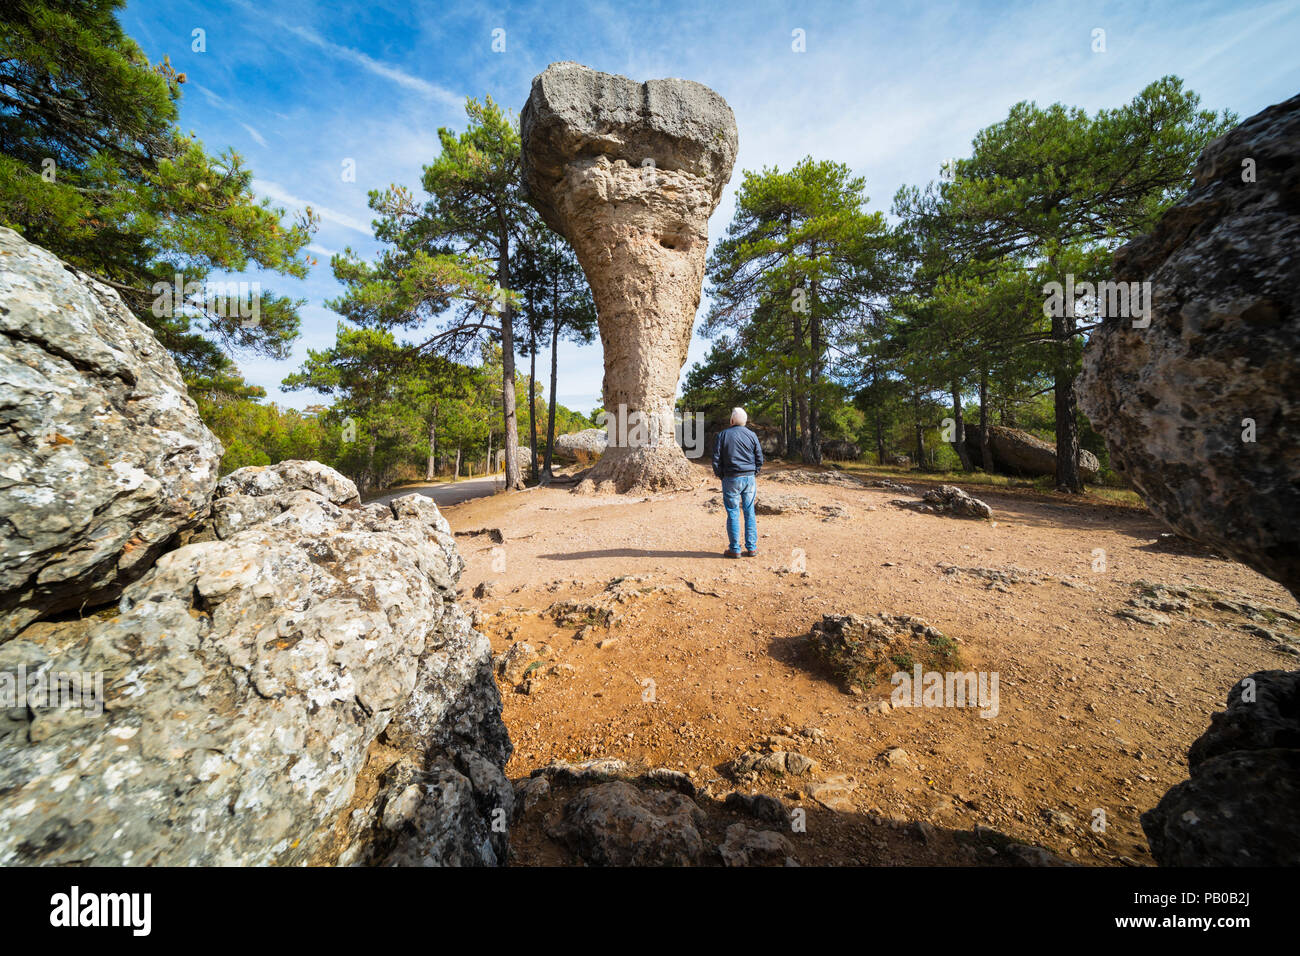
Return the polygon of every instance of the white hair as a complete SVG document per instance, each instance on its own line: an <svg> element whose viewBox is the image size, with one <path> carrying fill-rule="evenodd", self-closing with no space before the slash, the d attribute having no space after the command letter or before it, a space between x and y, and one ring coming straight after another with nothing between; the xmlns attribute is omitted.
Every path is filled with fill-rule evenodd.
<svg viewBox="0 0 1300 956"><path fill-rule="evenodd" d="M738 425L742 426L746 424L747 420L747 414L743 408L737 407L732 409L730 417L730 424L734 426Z"/></svg>

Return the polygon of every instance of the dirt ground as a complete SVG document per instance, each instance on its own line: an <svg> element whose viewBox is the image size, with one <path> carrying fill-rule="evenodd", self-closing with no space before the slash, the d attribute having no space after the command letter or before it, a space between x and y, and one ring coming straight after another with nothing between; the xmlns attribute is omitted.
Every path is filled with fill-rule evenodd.
<svg viewBox="0 0 1300 956"><path fill-rule="evenodd" d="M1143 508L1019 489L965 486L995 510L991 522L923 514L893 506L894 489L776 482L777 465L759 479L759 496L802 494L814 503L812 513L760 517L757 558L725 560L724 512L709 510L720 484L701 466L697 490L652 498L580 496L561 486L479 499L444 508L467 562L461 588L498 655L525 641L544 658L521 682L501 680L505 716L516 750L506 772L516 780L553 761L613 757L640 768L665 767L690 773L711 814L727 822L707 799L735 790L768 793L806 814L806 830L790 835L800 864L996 863L996 846L1011 842L1043 847L1067 861L1091 865L1152 865L1138 817L1186 774L1185 753L1239 678L1256 670L1297 667L1282 645L1244 629L1253 623L1238 611L1202 606L1169 614L1170 624L1146 624L1116 616L1146 581L1298 612L1286 590L1245 567L1175 539ZM878 713L892 686L855 694L811 660L806 635L823 614L912 614L959 641L963 669L999 675L997 716L966 707L902 707ZM813 774L735 778L727 764L772 733L789 736L818 766ZM562 864L576 861L546 837L544 819L556 807L540 805L512 829L512 863ZM611 626L555 623L554 603L591 599L621 577L619 617ZM810 787L831 777L852 791L832 811L811 797ZM898 475L920 493L935 482ZM840 505L844 515L823 518L822 505ZM499 528L503 540L468 533Z"/></svg>

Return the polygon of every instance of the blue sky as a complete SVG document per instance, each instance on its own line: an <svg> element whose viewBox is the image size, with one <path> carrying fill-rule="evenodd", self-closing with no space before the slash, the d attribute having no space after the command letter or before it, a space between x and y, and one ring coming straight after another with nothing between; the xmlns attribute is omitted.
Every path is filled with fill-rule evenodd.
<svg viewBox="0 0 1300 956"><path fill-rule="evenodd" d="M791 165L805 154L844 162L866 178L873 208L887 211L896 188L934 179L944 159L967 155L972 136L1021 100L1064 103L1092 110L1120 105L1162 74L1179 74L1210 109L1231 109L1244 118L1300 91L1300 1L1225 3L987 3L565 2L506 3L420 2L321 3L298 0L132 0L121 18L126 29L155 61L166 54L187 79L180 121L213 151L234 146L256 174L255 189L292 212L310 203L323 217L312 247L319 263L304 282L249 273L267 288L306 299L301 336L289 361L238 357L247 379L267 388L269 399L299 408L319 399L308 393L280 393L279 383L311 349L331 345L339 318L322 304L340 291L327 265L330 253L349 247L369 257L375 250L365 193L393 182L417 188L421 167L436 155L438 127L464 128L463 99L488 95L517 112L526 100L532 77L556 60L572 60L639 80L673 76L701 81L725 97L736 113L741 145L735 174L710 225L711 239L724 233L741 169ZM599 346L561 345L558 398L566 406L587 411L599 405L602 366ZM705 355L707 343L695 337L687 365ZM192 51L195 29L205 30L206 52ZM1105 52L1093 52L1096 29L1105 30ZM505 52L492 50L495 30L504 30ZM355 183L340 175L347 159L355 162ZM793 50L794 30L803 30L805 52Z"/></svg>

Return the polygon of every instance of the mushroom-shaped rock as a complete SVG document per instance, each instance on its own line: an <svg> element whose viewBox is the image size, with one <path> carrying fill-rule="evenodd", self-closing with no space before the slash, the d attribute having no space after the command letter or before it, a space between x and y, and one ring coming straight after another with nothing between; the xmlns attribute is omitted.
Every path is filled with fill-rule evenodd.
<svg viewBox="0 0 1300 956"><path fill-rule="evenodd" d="M590 476L594 482L612 481L619 491L693 488L691 470L676 440L672 410L679 374L686 357L700 295L707 249L707 223L732 172L738 141L733 112L719 95L701 84L676 78L639 82L567 62L553 64L533 80L531 94L521 113L523 184L545 222L571 242L591 286L597 308L605 365L603 393L610 442Z"/></svg>

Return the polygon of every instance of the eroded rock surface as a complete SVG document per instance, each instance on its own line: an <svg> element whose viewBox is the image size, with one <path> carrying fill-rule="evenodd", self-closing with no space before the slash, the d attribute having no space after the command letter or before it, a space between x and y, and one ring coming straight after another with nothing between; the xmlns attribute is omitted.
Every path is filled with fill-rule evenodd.
<svg viewBox="0 0 1300 956"><path fill-rule="evenodd" d="M509 815L511 791L501 769L509 752L486 641L452 602L462 561L436 504L418 495L364 508L344 508L300 482L301 462L234 473L225 487L272 499L271 515L215 540L200 540L163 555L149 572L124 590L118 609L79 622L40 622L0 648L0 669L102 674L103 710L35 706L25 719L11 716L0 744L0 863L223 864L498 862L506 847L489 826L493 803ZM382 786L343 839L334 830L337 815L348 805L369 750L380 737L389 758ZM350 481L317 465L317 485L355 501Z"/></svg>
<svg viewBox="0 0 1300 956"><path fill-rule="evenodd" d="M1113 466L1127 476L1152 510L1179 532L1234 557L1300 594L1300 401L1296 387L1300 346L1300 147L1300 95L1255 115L1210 145L1200 157L1188 196L1165 214L1152 232L1121 247L1114 260L1117 280L1151 283L1150 326L1135 329L1131 320L1109 319L1093 333L1085 355L1079 403L1108 443ZM1251 161L1255 181L1245 181L1243 164Z"/></svg>
<svg viewBox="0 0 1300 956"><path fill-rule="evenodd" d="M723 99L707 87L687 80L665 79L640 83L568 62L553 64L535 79L520 118L523 147L523 175L530 199L548 225L570 240L591 286L597 307L605 367L603 402L616 436L590 475L595 487L610 480L618 492L692 488L693 476L675 437L672 411L678 376L685 360L700 296L708 241L707 223L730 176L739 143L733 115Z"/></svg>
<svg viewBox="0 0 1300 956"><path fill-rule="evenodd" d="M453 602L462 562L447 524L432 501L416 495L362 507L353 482L319 463L295 461L240 470L217 482L220 445L200 422L172 360L111 290L68 269L53 256L0 229L0 528L0 849L0 864L476 864L504 862L514 793L502 771L511 750L491 669L490 646Z"/></svg>
<svg viewBox="0 0 1300 956"><path fill-rule="evenodd" d="M43 614L90 607L113 599L122 586L141 575L175 536L204 520L217 475L222 446L202 423L173 360L111 288L63 265L61 259L0 227L0 538L0 642Z"/></svg>

